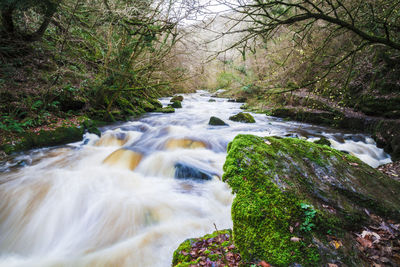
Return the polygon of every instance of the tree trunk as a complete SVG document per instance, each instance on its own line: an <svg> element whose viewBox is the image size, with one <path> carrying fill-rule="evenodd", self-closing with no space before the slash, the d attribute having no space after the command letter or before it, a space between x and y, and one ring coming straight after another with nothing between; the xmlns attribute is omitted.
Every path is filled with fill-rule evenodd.
<svg viewBox="0 0 400 267"><path fill-rule="evenodd" d="M24 36L24 39L28 41L36 41L42 38L42 37L51 21L52 17L55 12L55 9L51 7L47 7L46 13L44 15L44 19L37 31L31 34L27 35Z"/></svg>

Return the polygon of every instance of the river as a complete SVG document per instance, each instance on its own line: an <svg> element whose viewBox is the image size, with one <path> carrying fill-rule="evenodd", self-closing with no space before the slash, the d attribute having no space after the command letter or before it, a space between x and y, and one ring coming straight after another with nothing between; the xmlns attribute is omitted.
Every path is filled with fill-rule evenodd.
<svg viewBox="0 0 400 267"><path fill-rule="evenodd" d="M298 137L314 140L324 136L332 141L333 147L353 154L373 167L390 162L390 157L375 145L373 139L366 135L341 131L307 124L286 121L261 114L253 114L257 123L249 124L229 121L228 117L240 112L241 103L233 103L221 98L215 98L216 102L208 102L212 95L204 90L196 93L184 95L183 108L171 114L151 113L135 120L102 128L102 138L87 133L81 142L53 148L37 149L14 156L0 164L0 266L170 266L173 252L181 242L190 237L197 237L213 231L215 226L219 229L231 228L230 206L233 198L228 187L220 179L226 154L226 146L237 134L244 133L265 136L273 135ZM209 116L216 116L227 122L230 126L208 126ZM200 174L212 180L177 179ZM169 98L164 98L160 101L165 105L169 102Z"/></svg>

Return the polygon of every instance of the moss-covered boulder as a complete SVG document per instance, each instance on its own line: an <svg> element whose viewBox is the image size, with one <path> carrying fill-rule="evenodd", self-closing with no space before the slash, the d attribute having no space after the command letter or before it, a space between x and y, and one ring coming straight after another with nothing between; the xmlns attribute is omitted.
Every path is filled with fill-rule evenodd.
<svg viewBox="0 0 400 267"><path fill-rule="evenodd" d="M229 117L229 120L240 122L247 123L255 123L255 119L254 118L251 114L242 112L239 113L233 116Z"/></svg>
<svg viewBox="0 0 400 267"><path fill-rule="evenodd" d="M228 145L228 154L224 167L223 181L227 182L236 196L232 205L233 233L235 243L245 261L263 260L275 266L288 266L296 263L305 266L324 266L330 263L352 266L361 266L365 264L362 259L356 256L359 252L353 235L349 234L349 230L360 229L369 219L368 213L373 213L388 218L400 219L400 183L392 180L354 157L340 152L329 147L294 138L268 137L264 138L248 135L239 135Z"/></svg>
<svg viewBox="0 0 400 267"><path fill-rule="evenodd" d="M326 138L325 137L321 137L320 139L314 141L315 144L324 145L331 146L331 142Z"/></svg>
<svg viewBox="0 0 400 267"><path fill-rule="evenodd" d="M172 104L172 102L179 101L179 102L183 101L184 98L182 97L184 96L178 95L174 96L173 96L170 101Z"/></svg>
<svg viewBox="0 0 400 267"><path fill-rule="evenodd" d="M182 105L180 101L175 101L170 104L167 105L173 108L182 108Z"/></svg>
<svg viewBox="0 0 400 267"><path fill-rule="evenodd" d="M53 130L49 130L36 132L30 132L23 134L20 140L12 144L5 144L0 148L8 154L31 149L36 148L53 146L65 144L82 140L82 136L84 133L84 127L60 127Z"/></svg>
<svg viewBox="0 0 400 267"><path fill-rule="evenodd" d="M224 122L224 121L217 117L212 116L212 118L211 116L208 124L210 125L217 126L227 126L229 125Z"/></svg>
<svg viewBox="0 0 400 267"><path fill-rule="evenodd" d="M173 107L169 106L168 107L160 108L156 109L155 112L168 113L174 113L175 111L175 109Z"/></svg>

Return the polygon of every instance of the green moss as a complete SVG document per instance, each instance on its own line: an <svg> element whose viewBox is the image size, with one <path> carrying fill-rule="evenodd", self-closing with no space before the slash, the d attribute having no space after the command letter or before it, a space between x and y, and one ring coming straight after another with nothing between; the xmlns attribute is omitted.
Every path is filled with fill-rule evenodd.
<svg viewBox="0 0 400 267"><path fill-rule="evenodd" d="M189 253L191 249L192 244L196 242L196 239L194 238L190 239L188 239L181 243L179 247L174 251L172 263L173 266L180 264L186 263L190 263L191 261L191 257ZM183 265L178 265L181 266L185 266Z"/></svg>
<svg viewBox="0 0 400 267"><path fill-rule="evenodd" d="M400 214L400 201L396 196L400 191L400 183L394 182L354 157L340 152L327 146L316 144L295 138L280 138L270 137L264 138L248 135L238 135L228 146L228 154L224 167L223 180L229 184L236 196L232 205L233 233L235 244L246 261L263 260L277 266L287 266L294 263L299 263L306 266L319 266L323 258L325 263L334 260L346 261L359 263L359 259L353 257L354 240L345 234L349 230L366 222L365 208L383 216L398 218ZM330 247L325 236L328 232L343 236L347 248L336 252L326 252L315 239L325 243L324 247ZM299 242L290 241L293 236L301 238ZM333 208L327 210L327 204Z"/></svg>
<svg viewBox="0 0 400 267"><path fill-rule="evenodd" d="M212 233L199 238L194 238L188 239L181 243L178 248L174 251L172 263L172 266L179 267L194 265L198 263L200 259L194 259L190 254L192 247L196 242L201 241L205 241L205 244L209 244L209 248L206 249L203 253L207 255L208 258L212 261L216 261L222 257L218 254L213 254L212 250L219 249L213 242L207 242L207 240L214 238L222 234L232 236L232 230L219 230L221 231L216 231ZM223 242L228 246L232 244L232 239L228 239L230 240ZM221 248L224 247L221 243Z"/></svg>
<svg viewBox="0 0 400 267"><path fill-rule="evenodd" d="M255 123L255 120L252 115L248 113L241 112L233 116L229 117L229 120L240 122L247 123Z"/></svg>
<svg viewBox="0 0 400 267"><path fill-rule="evenodd" d="M172 102L173 103L168 105L171 106L173 108L182 108L182 105L180 101L176 101Z"/></svg>
<svg viewBox="0 0 400 267"><path fill-rule="evenodd" d="M95 121L88 119L84 121L81 126L83 126L86 131L90 133L97 134L95 135L101 136L101 134L100 130L96 127L97 123Z"/></svg>
<svg viewBox="0 0 400 267"><path fill-rule="evenodd" d="M155 112L168 113L174 113L175 111L175 109L171 107L165 107L163 108L159 108L155 110Z"/></svg>
<svg viewBox="0 0 400 267"><path fill-rule="evenodd" d="M331 146L331 144L329 140L324 137L321 137L321 138L313 142L316 144L323 145Z"/></svg>
<svg viewBox="0 0 400 267"><path fill-rule="evenodd" d="M56 129L48 131L40 131L36 133L31 133L31 132L23 134L21 141L17 142L13 144L5 144L0 148L8 154L31 149L35 148L53 146L74 142L82 140L82 136L84 132L84 127L60 127Z"/></svg>

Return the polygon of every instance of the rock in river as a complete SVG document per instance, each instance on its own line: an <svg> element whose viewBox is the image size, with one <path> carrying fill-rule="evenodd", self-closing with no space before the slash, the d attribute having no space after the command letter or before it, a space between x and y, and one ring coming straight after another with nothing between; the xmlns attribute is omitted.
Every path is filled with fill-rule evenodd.
<svg viewBox="0 0 400 267"><path fill-rule="evenodd" d="M342 153L325 145L320 145L295 138L268 137L264 138L248 135L239 135L228 145L228 153L224 168L223 180L229 184L236 196L232 205L233 233L235 246L239 249L242 257L247 261L264 260L274 266L286 266L297 264L304 266L325 266L329 263L334 263L338 266L364 266L369 265L358 254L357 241L351 231L363 229L370 219L369 214L375 214L388 219L400 219L400 183L389 178L353 156Z"/></svg>
<svg viewBox="0 0 400 267"><path fill-rule="evenodd" d="M182 97L184 96L178 95L174 96L173 96L170 101L171 102L179 101L179 102L183 101L184 98Z"/></svg>
<svg viewBox="0 0 400 267"><path fill-rule="evenodd" d="M204 170L202 170L191 165L189 164L179 162L175 164L175 173L174 177L180 179L185 179L204 180L211 180L213 174L210 173Z"/></svg>
<svg viewBox="0 0 400 267"><path fill-rule="evenodd" d="M229 117L229 120L240 122L247 123L255 123L255 120L252 115L248 113L241 112L236 115Z"/></svg>
<svg viewBox="0 0 400 267"><path fill-rule="evenodd" d="M212 116L212 118L211 116L208 124L210 125L217 126L227 126L229 125L224 122L224 121L217 117Z"/></svg>

